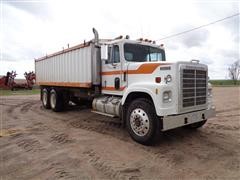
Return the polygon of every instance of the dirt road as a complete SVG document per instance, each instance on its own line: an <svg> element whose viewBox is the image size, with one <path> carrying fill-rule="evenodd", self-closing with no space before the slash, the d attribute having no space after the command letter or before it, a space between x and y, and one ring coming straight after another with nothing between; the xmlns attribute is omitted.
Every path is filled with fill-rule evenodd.
<svg viewBox="0 0 240 180"><path fill-rule="evenodd" d="M67 112L55 113L50 110L43 109L38 95L0 97L1 118L0 157L0 175L1 179L106 179L217 179L240 179L240 93L240 88L229 88L214 88L214 101L217 108L217 116L209 120L207 124L202 128L196 131L192 131L181 128L164 133L159 143L152 147L147 147L136 143L130 138L125 129L121 128L117 120L94 114L84 107L73 108Z"/></svg>

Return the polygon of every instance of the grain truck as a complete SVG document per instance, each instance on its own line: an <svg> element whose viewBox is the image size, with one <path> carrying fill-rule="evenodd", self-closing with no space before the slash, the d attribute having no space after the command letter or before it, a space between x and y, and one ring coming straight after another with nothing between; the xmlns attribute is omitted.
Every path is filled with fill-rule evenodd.
<svg viewBox="0 0 240 180"><path fill-rule="evenodd" d="M212 90L208 80L208 69L207 65L201 64L198 60L173 62L167 62L166 60L164 47L146 39L131 40L129 36L112 39L100 39L97 31L93 27L94 38L88 42L56 52L35 60L36 82L41 88L41 99L43 107L47 109L51 109L56 112L63 111L70 102L77 104L91 101L92 112L107 116L116 117L121 120L122 124L126 126L131 137L136 141L142 144L149 144L153 142L158 133L172 129L184 126L188 128L195 129L204 125L209 118L215 115L215 109L212 102Z"/></svg>

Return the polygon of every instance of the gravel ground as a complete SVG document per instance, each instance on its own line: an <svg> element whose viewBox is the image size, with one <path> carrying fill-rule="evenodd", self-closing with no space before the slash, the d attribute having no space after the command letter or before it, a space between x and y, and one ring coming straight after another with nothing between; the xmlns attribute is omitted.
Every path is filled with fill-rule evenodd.
<svg viewBox="0 0 240 180"><path fill-rule="evenodd" d="M131 139L125 129L123 129L117 119L113 119L92 113L85 107L72 107L67 112L57 113L43 109L38 95L20 96L12 96L0 97L1 119L0 154L0 179L105 179L223 179L240 179L240 99L240 88L232 87L217 87L213 89L214 96L214 100L217 110L217 116L211 119L201 128L195 131L185 129L181 128L165 132L157 145L148 147L138 144Z"/></svg>

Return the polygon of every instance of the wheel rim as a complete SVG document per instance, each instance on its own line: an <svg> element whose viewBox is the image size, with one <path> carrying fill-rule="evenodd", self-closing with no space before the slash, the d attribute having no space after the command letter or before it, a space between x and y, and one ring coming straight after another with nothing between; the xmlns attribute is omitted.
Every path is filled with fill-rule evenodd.
<svg viewBox="0 0 240 180"><path fill-rule="evenodd" d="M143 109L139 108L133 110L130 116L130 122L131 128L136 135L141 136L145 136L149 131L149 125L150 127L149 119L147 114Z"/></svg>
<svg viewBox="0 0 240 180"><path fill-rule="evenodd" d="M47 100L48 96L47 98L47 92L43 92L43 103L45 107L47 104Z"/></svg>
<svg viewBox="0 0 240 180"><path fill-rule="evenodd" d="M51 94L50 100L51 108L55 108L56 104L56 94L55 93L51 93Z"/></svg>

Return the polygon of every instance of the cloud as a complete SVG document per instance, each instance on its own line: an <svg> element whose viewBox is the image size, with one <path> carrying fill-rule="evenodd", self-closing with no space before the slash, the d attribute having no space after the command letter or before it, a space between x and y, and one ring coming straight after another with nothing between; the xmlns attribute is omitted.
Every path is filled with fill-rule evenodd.
<svg viewBox="0 0 240 180"><path fill-rule="evenodd" d="M231 33L235 35L239 35L239 27L240 17L239 15L234 17L233 17L229 19L225 19L227 20L221 22L221 25L228 28L231 32ZM232 11L235 13L240 13L237 11Z"/></svg>
<svg viewBox="0 0 240 180"><path fill-rule="evenodd" d="M51 10L48 3L45 1L14 1L8 0L10 1L2 1L5 3L20 10L22 10L40 18L49 18L51 15Z"/></svg>
<svg viewBox="0 0 240 180"><path fill-rule="evenodd" d="M15 62L9 61L4 61L4 63L1 62L0 71L1 71L1 75L6 75L6 73L11 71L16 71L17 75L17 77L15 78L21 79L19 78L24 78L24 73L26 72L33 71L34 69L34 62L32 61L26 63L26 61L24 60L19 60Z"/></svg>
<svg viewBox="0 0 240 180"><path fill-rule="evenodd" d="M43 53L42 52L37 50L38 49L21 48L17 49L13 50L15 51L4 50L6 51L2 53L2 61L13 61L11 62L21 61L23 60L27 62L28 61L33 61L35 57L36 58L43 55ZM12 52L17 52L15 53Z"/></svg>
<svg viewBox="0 0 240 180"><path fill-rule="evenodd" d="M11 55L11 54L3 52L2 55L2 61L7 61L12 62L10 61L15 62L17 61L16 57L12 56Z"/></svg>
<svg viewBox="0 0 240 180"><path fill-rule="evenodd" d="M239 13L239 2L237 1L213 1L214 0L210 1L202 2L200 1L199 3L195 3L197 8L195 8L196 11L201 17L209 20L209 22L217 20L232 15L236 13ZM227 23L227 21L223 21L222 24Z"/></svg>
<svg viewBox="0 0 240 180"><path fill-rule="evenodd" d="M201 57L200 60L201 58L201 63L208 65L212 65L214 62L214 60L209 57Z"/></svg>
<svg viewBox="0 0 240 180"><path fill-rule="evenodd" d="M181 43L187 47L188 48L203 46L207 40L209 36L209 34L208 30L204 29L200 29L195 31L189 32L190 33L186 36L182 36L182 38L180 38ZM191 29L190 27L189 29Z"/></svg>
<svg viewBox="0 0 240 180"><path fill-rule="evenodd" d="M56 1L52 0L44 1L10 1L4 1L2 6L3 12L3 19L1 20L0 35L0 46L3 53L1 61L0 74L4 74L8 70L16 70L21 74L25 71L34 70L34 58L40 57L53 52L60 50L69 43L72 46L93 38L92 27L96 27L99 32L100 38L113 38L120 35L130 35L131 39L136 39L140 37L147 38L155 40L160 38L199 26L233 14L239 11L239 4L232 2L225 3L211 2L174 1L165 1L149 0L148 2L132 0L113 1L107 0L99 1L95 0L81 1ZM220 23L172 38L157 42L165 44L167 58L171 61L198 59L202 62L209 65L209 73L212 78L225 78L227 64L233 62L239 51L239 17L227 20Z"/></svg>
<svg viewBox="0 0 240 180"><path fill-rule="evenodd" d="M236 49L226 49L228 50L223 49L221 52L222 56L226 58L235 59L235 60L239 59L239 51Z"/></svg>

